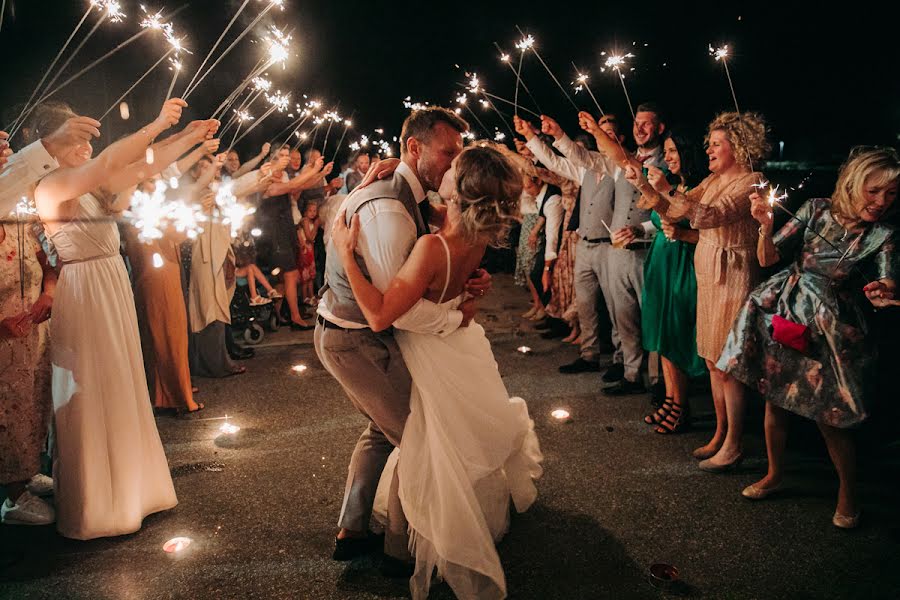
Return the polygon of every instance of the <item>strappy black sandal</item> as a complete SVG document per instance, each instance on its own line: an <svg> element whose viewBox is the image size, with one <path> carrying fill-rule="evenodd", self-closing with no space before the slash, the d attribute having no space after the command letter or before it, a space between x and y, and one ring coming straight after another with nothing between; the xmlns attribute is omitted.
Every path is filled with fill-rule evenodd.
<svg viewBox="0 0 900 600"><path fill-rule="evenodd" d="M671 410L675 407L673 397L666 397L662 405L653 413L644 417L644 422L649 425L658 425L665 421Z"/></svg>
<svg viewBox="0 0 900 600"><path fill-rule="evenodd" d="M666 416L657 426L654 430L657 434L666 435L681 433L689 429L690 425L689 413L685 410L683 411L681 405L673 405L671 409Z"/></svg>

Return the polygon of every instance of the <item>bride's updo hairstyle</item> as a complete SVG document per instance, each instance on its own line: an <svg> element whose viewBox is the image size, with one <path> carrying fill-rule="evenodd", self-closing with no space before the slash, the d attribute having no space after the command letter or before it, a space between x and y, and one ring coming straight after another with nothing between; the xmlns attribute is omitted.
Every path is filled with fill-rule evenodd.
<svg viewBox="0 0 900 600"><path fill-rule="evenodd" d="M505 246L510 228L519 216L519 206L522 184L520 172L499 152L489 147L471 147L464 150L456 159L456 190L461 216L461 226L465 236L473 242L481 242L496 247Z"/></svg>

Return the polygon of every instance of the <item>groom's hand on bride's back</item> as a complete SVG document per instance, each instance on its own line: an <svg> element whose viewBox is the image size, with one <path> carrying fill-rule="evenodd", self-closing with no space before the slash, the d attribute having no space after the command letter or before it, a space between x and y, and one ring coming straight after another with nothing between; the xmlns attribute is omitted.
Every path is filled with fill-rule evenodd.
<svg viewBox="0 0 900 600"><path fill-rule="evenodd" d="M466 283L465 291L476 298L486 295L492 289L492 277L486 270L479 268L474 271Z"/></svg>

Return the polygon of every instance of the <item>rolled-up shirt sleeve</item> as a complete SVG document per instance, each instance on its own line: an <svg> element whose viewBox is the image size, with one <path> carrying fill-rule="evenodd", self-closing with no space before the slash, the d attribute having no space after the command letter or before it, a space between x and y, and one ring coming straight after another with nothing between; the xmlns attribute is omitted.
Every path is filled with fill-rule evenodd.
<svg viewBox="0 0 900 600"><path fill-rule="evenodd" d="M361 220L357 250L363 258L371 281L376 288L383 293L406 261L416 241L416 228L413 220L398 201L390 199L380 199L371 202L359 211ZM399 329L420 333L433 334L443 337L450 334L460 326L463 316L460 312L421 298L402 316L392 324Z"/></svg>
<svg viewBox="0 0 900 600"><path fill-rule="evenodd" d="M560 195L554 194L547 199L544 206L544 214L546 218L546 239L544 259L547 262L557 259L558 255L560 227L563 219L563 208Z"/></svg>
<svg viewBox="0 0 900 600"><path fill-rule="evenodd" d="M578 167L566 158L556 155L539 137L535 136L525 144L532 152L537 160L552 172L558 175L574 182L580 185L584 175L584 169Z"/></svg>
<svg viewBox="0 0 900 600"><path fill-rule="evenodd" d="M22 197L28 194L30 186L36 183L43 177L59 167L58 162L47 152L40 139L10 156L6 167L0 174L0 215L4 215L14 210L16 205Z"/></svg>
<svg viewBox="0 0 900 600"><path fill-rule="evenodd" d="M615 165L611 159L598 152L593 152L589 151L572 140L572 139L565 135L555 142L554 146L575 166L591 171L602 176L615 173Z"/></svg>

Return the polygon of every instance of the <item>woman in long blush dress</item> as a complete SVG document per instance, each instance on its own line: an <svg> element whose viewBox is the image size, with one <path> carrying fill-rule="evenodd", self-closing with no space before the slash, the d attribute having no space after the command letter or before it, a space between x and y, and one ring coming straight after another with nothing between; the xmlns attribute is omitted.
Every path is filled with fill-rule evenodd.
<svg viewBox="0 0 900 600"><path fill-rule="evenodd" d="M494 544L508 531L510 498L518 512L526 511L538 496L534 482L541 474L541 453L525 401L509 397L482 326L473 322L444 337L398 330L394 333L412 380L410 408L401 443L382 474L382 483L392 481L393 468L397 468L400 502L409 524L410 549L415 558L415 570L410 582L413 599L426 599L434 569L460 599L490 599L506 597L506 579ZM354 216L348 228L344 212L336 220L331 236L344 265L356 299L373 331L383 330L421 299L459 304L466 281L479 264L487 244L502 241L510 224L517 216L522 177L496 149L473 147L460 154L445 177L441 195L449 199L445 223L437 234L419 237L409 258L383 295L364 277L354 257L360 217Z"/></svg>
<svg viewBox="0 0 900 600"><path fill-rule="evenodd" d="M40 182L35 191L36 206L63 263L56 292L51 330L52 389L56 428L54 475L58 530L64 536L82 540L137 532L145 515L175 507L177 501L167 463L153 417L144 371L133 294L119 249L119 232L112 216L123 209L117 195L163 168L204 138L214 122L195 123L165 143L154 146L154 166L142 160L153 139L179 121L184 101L179 99L167 100L158 118L138 132L113 144L94 159L89 141L59 159L61 167ZM58 108L38 113L37 130L52 130L73 113Z"/></svg>

